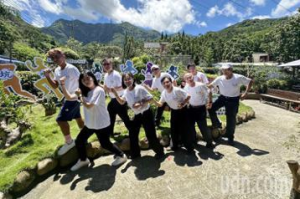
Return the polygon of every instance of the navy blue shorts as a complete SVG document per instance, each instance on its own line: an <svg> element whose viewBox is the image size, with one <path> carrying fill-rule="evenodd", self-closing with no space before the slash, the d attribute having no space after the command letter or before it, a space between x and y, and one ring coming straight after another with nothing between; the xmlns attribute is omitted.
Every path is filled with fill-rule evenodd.
<svg viewBox="0 0 300 199"><path fill-rule="evenodd" d="M81 118L80 109L80 103L77 101L65 101L59 114L57 118L56 117L56 121L71 121L73 119Z"/></svg>

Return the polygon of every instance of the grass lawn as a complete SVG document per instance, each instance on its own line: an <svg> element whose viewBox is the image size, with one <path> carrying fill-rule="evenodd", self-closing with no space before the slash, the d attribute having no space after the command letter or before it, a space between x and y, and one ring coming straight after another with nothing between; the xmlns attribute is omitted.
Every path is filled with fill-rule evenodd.
<svg viewBox="0 0 300 199"><path fill-rule="evenodd" d="M0 191L5 191L12 183L17 174L22 170L28 168L34 168L39 161L47 157L53 156L58 148L60 146L65 142L59 128L56 123L55 119L57 114L50 116L44 116L44 108L40 105L34 105L32 108L32 112L27 114L30 122L33 124L33 127L25 132L21 140L10 148L4 150L0 150ZM162 128L159 129L157 133L162 134L166 134L170 132L169 123L170 112L164 112L164 118L167 118L162 123ZM115 127L115 132L120 132L123 136L129 133L124 130L125 128L122 122L118 122ZM71 121L71 131L74 139L78 133L79 129L75 121ZM239 112L242 113L252 109L250 107L246 106L240 102ZM143 129L141 129L140 138L146 137ZM97 139L93 136L90 139L90 141ZM225 117L221 116L221 120L224 121Z"/></svg>

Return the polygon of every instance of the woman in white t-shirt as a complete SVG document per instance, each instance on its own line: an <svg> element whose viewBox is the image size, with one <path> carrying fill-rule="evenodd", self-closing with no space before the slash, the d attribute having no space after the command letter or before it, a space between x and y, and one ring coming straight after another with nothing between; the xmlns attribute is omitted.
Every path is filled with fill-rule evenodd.
<svg viewBox="0 0 300 199"><path fill-rule="evenodd" d="M127 161L127 159L123 152L115 145L111 143L110 138L110 132L109 128L110 124L110 119L105 102L105 93L103 89L99 86L96 78L93 73L89 72L88 73L80 75L79 80L79 88L80 90L75 93L79 96L84 108L84 118L85 116L84 126L77 137L75 142L77 150L78 150L79 158L78 162L70 170L75 171L82 167L89 165L90 161L87 157L86 150L86 143L89 137L94 133L95 133L99 140L102 147L114 153L116 157L112 164L113 166L117 166ZM63 86L63 91L66 92L65 88Z"/></svg>
<svg viewBox="0 0 300 199"><path fill-rule="evenodd" d="M153 97L143 86L135 84L134 76L130 73L126 74L123 74L122 79L122 85L125 90L122 96L115 95L117 100L120 104L124 104L127 102L128 106L132 109L135 115L132 122L132 126L129 132L130 141L131 157L133 159L141 156L140 152L139 143L139 139L138 139L141 126L143 126L145 130L146 136L149 143L150 148L152 148L156 154L156 158L160 158L164 156L163 148L160 144L158 139L157 139L154 120L153 114L150 108L149 102L153 102ZM112 89L113 93L117 94L116 90Z"/></svg>
<svg viewBox="0 0 300 199"><path fill-rule="evenodd" d="M157 106L162 106L166 102L171 109L171 135L173 146L170 148L175 151L179 148L180 138L185 147L189 152L193 152L194 147L193 146L193 136L192 131L189 124L189 118L188 111L186 106L189 101L190 97L188 93L182 89L178 87L174 87L172 84L172 79L169 77L163 77L161 80L165 90L162 92L161 97L159 102L156 102Z"/></svg>

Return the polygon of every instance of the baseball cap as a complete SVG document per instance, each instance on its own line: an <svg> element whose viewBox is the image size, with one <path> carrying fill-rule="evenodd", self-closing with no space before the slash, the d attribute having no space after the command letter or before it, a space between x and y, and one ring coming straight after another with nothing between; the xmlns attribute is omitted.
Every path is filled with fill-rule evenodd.
<svg viewBox="0 0 300 199"><path fill-rule="evenodd" d="M159 66L157 65L152 65L151 68L151 70L155 69L159 69Z"/></svg>
<svg viewBox="0 0 300 199"><path fill-rule="evenodd" d="M230 64L222 64L221 69L227 69L232 68L232 65Z"/></svg>

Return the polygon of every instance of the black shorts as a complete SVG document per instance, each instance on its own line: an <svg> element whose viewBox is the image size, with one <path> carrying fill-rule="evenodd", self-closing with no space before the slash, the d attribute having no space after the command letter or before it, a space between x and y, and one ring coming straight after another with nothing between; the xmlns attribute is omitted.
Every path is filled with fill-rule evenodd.
<svg viewBox="0 0 300 199"><path fill-rule="evenodd" d="M77 101L65 101L59 114L57 118L56 117L56 121L71 121L73 119L81 118L80 109L80 103Z"/></svg>

